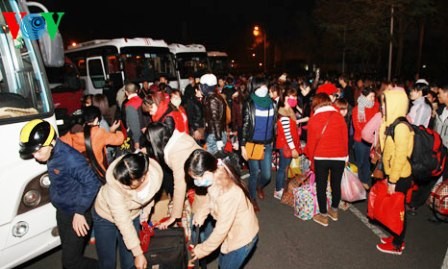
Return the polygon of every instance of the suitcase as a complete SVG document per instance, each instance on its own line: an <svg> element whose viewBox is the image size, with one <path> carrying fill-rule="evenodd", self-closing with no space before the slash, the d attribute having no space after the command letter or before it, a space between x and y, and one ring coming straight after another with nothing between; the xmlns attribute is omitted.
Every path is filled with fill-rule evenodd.
<svg viewBox="0 0 448 269"><path fill-rule="evenodd" d="M165 230L154 229L154 236L151 237L148 250L144 254L148 262L148 269L186 269L188 266L188 256L186 239L184 229L180 227L171 227Z"/></svg>

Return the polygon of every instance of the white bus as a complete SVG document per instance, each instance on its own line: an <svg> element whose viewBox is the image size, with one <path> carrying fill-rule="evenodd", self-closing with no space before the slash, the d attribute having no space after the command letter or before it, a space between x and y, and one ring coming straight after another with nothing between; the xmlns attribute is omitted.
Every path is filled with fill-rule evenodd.
<svg viewBox="0 0 448 269"><path fill-rule="evenodd" d="M230 63L228 54L226 52L218 51L208 51L207 53L210 65L210 67L213 73L219 76L224 76L228 75L231 71L231 65Z"/></svg>
<svg viewBox="0 0 448 269"><path fill-rule="evenodd" d="M188 77L192 76L196 78L201 76L206 73L210 72L209 64L206 49L203 45L197 44L192 44L186 45L175 43L169 45L170 52L171 51L175 57L176 67L176 72L179 85L179 89L184 92L186 86L189 84Z"/></svg>
<svg viewBox="0 0 448 269"><path fill-rule="evenodd" d="M156 40L149 38L118 38L112 39L93 40L74 45L69 46L65 54L78 68L81 78L84 79L85 94L94 94L103 93L103 89L106 84L106 80L113 81L113 88L116 90L122 87L125 81L140 83L146 80L151 84L161 76L165 76L170 82L172 88L178 88L173 57L169 50L167 43L163 40ZM111 94L116 94L114 93L105 93L106 95Z"/></svg>
<svg viewBox="0 0 448 269"><path fill-rule="evenodd" d="M31 14L27 5L32 5L41 11L48 12L41 4L29 2L22 0L0 0L0 22L1 26L0 37L0 124L0 187L0 269L12 268L48 251L60 245L60 241L56 223L55 209L50 202L49 193L50 182L45 164L40 164L33 159L29 160L22 160L19 155L19 135L21 128L31 119L45 119L56 127L52 98L44 66L44 60L46 65L56 67L64 64L62 39L59 34L52 41L47 33L35 40L30 39L20 30L16 37L13 29L8 27L8 23L4 16L11 12L17 14L16 19L20 25L20 13Z"/></svg>

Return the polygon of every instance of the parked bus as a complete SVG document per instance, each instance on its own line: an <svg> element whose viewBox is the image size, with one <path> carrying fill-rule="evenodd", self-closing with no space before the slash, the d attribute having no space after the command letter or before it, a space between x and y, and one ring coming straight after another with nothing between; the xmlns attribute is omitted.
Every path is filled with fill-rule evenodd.
<svg viewBox="0 0 448 269"><path fill-rule="evenodd" d="M115 98L116 90L122 87L125 81L140 83L146 80L151 84L161 76L165 76L170 82L171 88L178 88L178 83L176 77L173 55L170 52L167 43L163 40L156 40L149 38L119 38L113 39L93 40L70 46L64 53L76 65L85 84L85 94L94 94L103 93L103 89L106 85L107 80L111 80L114 89L112 93L104 93Z"/></svg>
<svg viewBox="0 0 448 269"><path fill-rule="evenodd" d="M42 119L46 120L56 127L53 103L45 70L44 63L49 66L60 66L64 64L62 39L58 32L53 40L46 33L37 40L30 39L19 30L17 37L9 27L4 16L12 12L17 14L16 18L20 25L21 14L26 15L30 13L28 5L34 5L33 10L39 8L40 12L48 12L43 5L22 0L1 0L0 11L0 21L1 25L0 42L0 132L1 138L0 143L1 154L0 159L0 268L12 268L48 251L60 245L60 241L56 223L56 211L50 202L49 193L50 182L45 164L40 164L33 159L29 160L22 160L19 155L19 135L21 128L31 119Z"/></svg>
<svg viewBox="0 0 448 269"><path fill-rule="evenodd" d="M206 49L203 45L196 44L185 45L181 44L174 43L169 45L169 49L173 54L175 58L176 66L176 73L180 90L184 93L185 88L189 83L188 79L191 75L196 78L201 76L206 73L210 72L209 64Z"/></svg>
<svg viewBox="0 0 448 269"><path fill-rule="evenodd" d="M226 52L218 51L208 51L207 53L210 65L210 67L213 73L219 76L224 76L228 75L231 71L231 67L228 55Z"/></svg>

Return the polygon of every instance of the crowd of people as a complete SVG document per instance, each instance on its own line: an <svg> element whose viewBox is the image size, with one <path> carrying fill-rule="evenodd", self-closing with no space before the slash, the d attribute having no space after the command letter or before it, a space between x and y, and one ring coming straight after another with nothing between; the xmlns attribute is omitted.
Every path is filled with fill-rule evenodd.
<svg viewBox="0 0 448 269"><path fill-rule="evenodd" d="M216 249L220 249L219 268L239 268L244 264L257 243L259 230L257 214L260 210L257 200L265 198L264 187L271 182L274 159L279 158L276 168L274 197L280 200L287 185L287 171L292 159L304 154L309 160L316 179L316 192L319 210L312 220L323 226L339 219L338 211L345 202L341 200L341 180L345 166L350 162L356 164L359 178L368 191L376 181L372 176L372 149L376 149L383 161L379 161L389 185L389 192L402 192L406 194L413 183L410 164L408 158L413 146L410 130L401 128L395 132L399 139L392 140L385 136L385 129L398 117L405 116L411 124L434 128L442 137L444 145L448 147L448 108L448 86L432 85L422 78L412 83L385 82L363 79L356 80L343 75L333 79L280 76L267 77L263 75L217 77L213 74L205 74L200 77L190 77L190 84L182 91L171 88L163 76L157 84L126 82L114 101L103 94L83 98L82 119L60 138L52 126L44 120L33 120L24 126L20 135L21 156L47 164L51 183L50 191L52 203L57 208L57 221L62 243L64 268L115 268L117 246L122 268L146 268L148 263L140 246L138 234L141 222L148 221L162 192L166 193L170 200L170 211L157 226L161 230L177 224L183 213L188 190L195 191L191 214L193 226L200 226L202 242L192 248L191 261L203 259ZM401 254L404 248L405 228L402 233L383 238L377 248L384 253ZM416 190L408 207L409 213L416 214L417 209L423 204L436 180ZM83 257L83 250L93 231L99 261ZM242 169L248 169L249 175L247 182L241 179ZM331 202L327 203L327 184L331 186Z"/></svg>

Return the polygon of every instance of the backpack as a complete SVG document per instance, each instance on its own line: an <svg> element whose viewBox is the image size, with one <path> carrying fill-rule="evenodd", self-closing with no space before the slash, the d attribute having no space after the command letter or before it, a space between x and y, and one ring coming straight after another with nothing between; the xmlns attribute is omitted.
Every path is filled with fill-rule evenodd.
<svg viewBox="0 0 448 269"><path fill-rule="evenodd" d="M405 117L398 117L386 130L386 135L390 135L394 140L394 130L396 125L400 123L405 123L414 134L414 145L412 153L409 159L412 170L412 175L415 181L422 183L427 182L441 175L444 169L447 155L446 149L442 143L440 135L432 129L424 127L423 125L417 126L409 123Z"/></svg>

